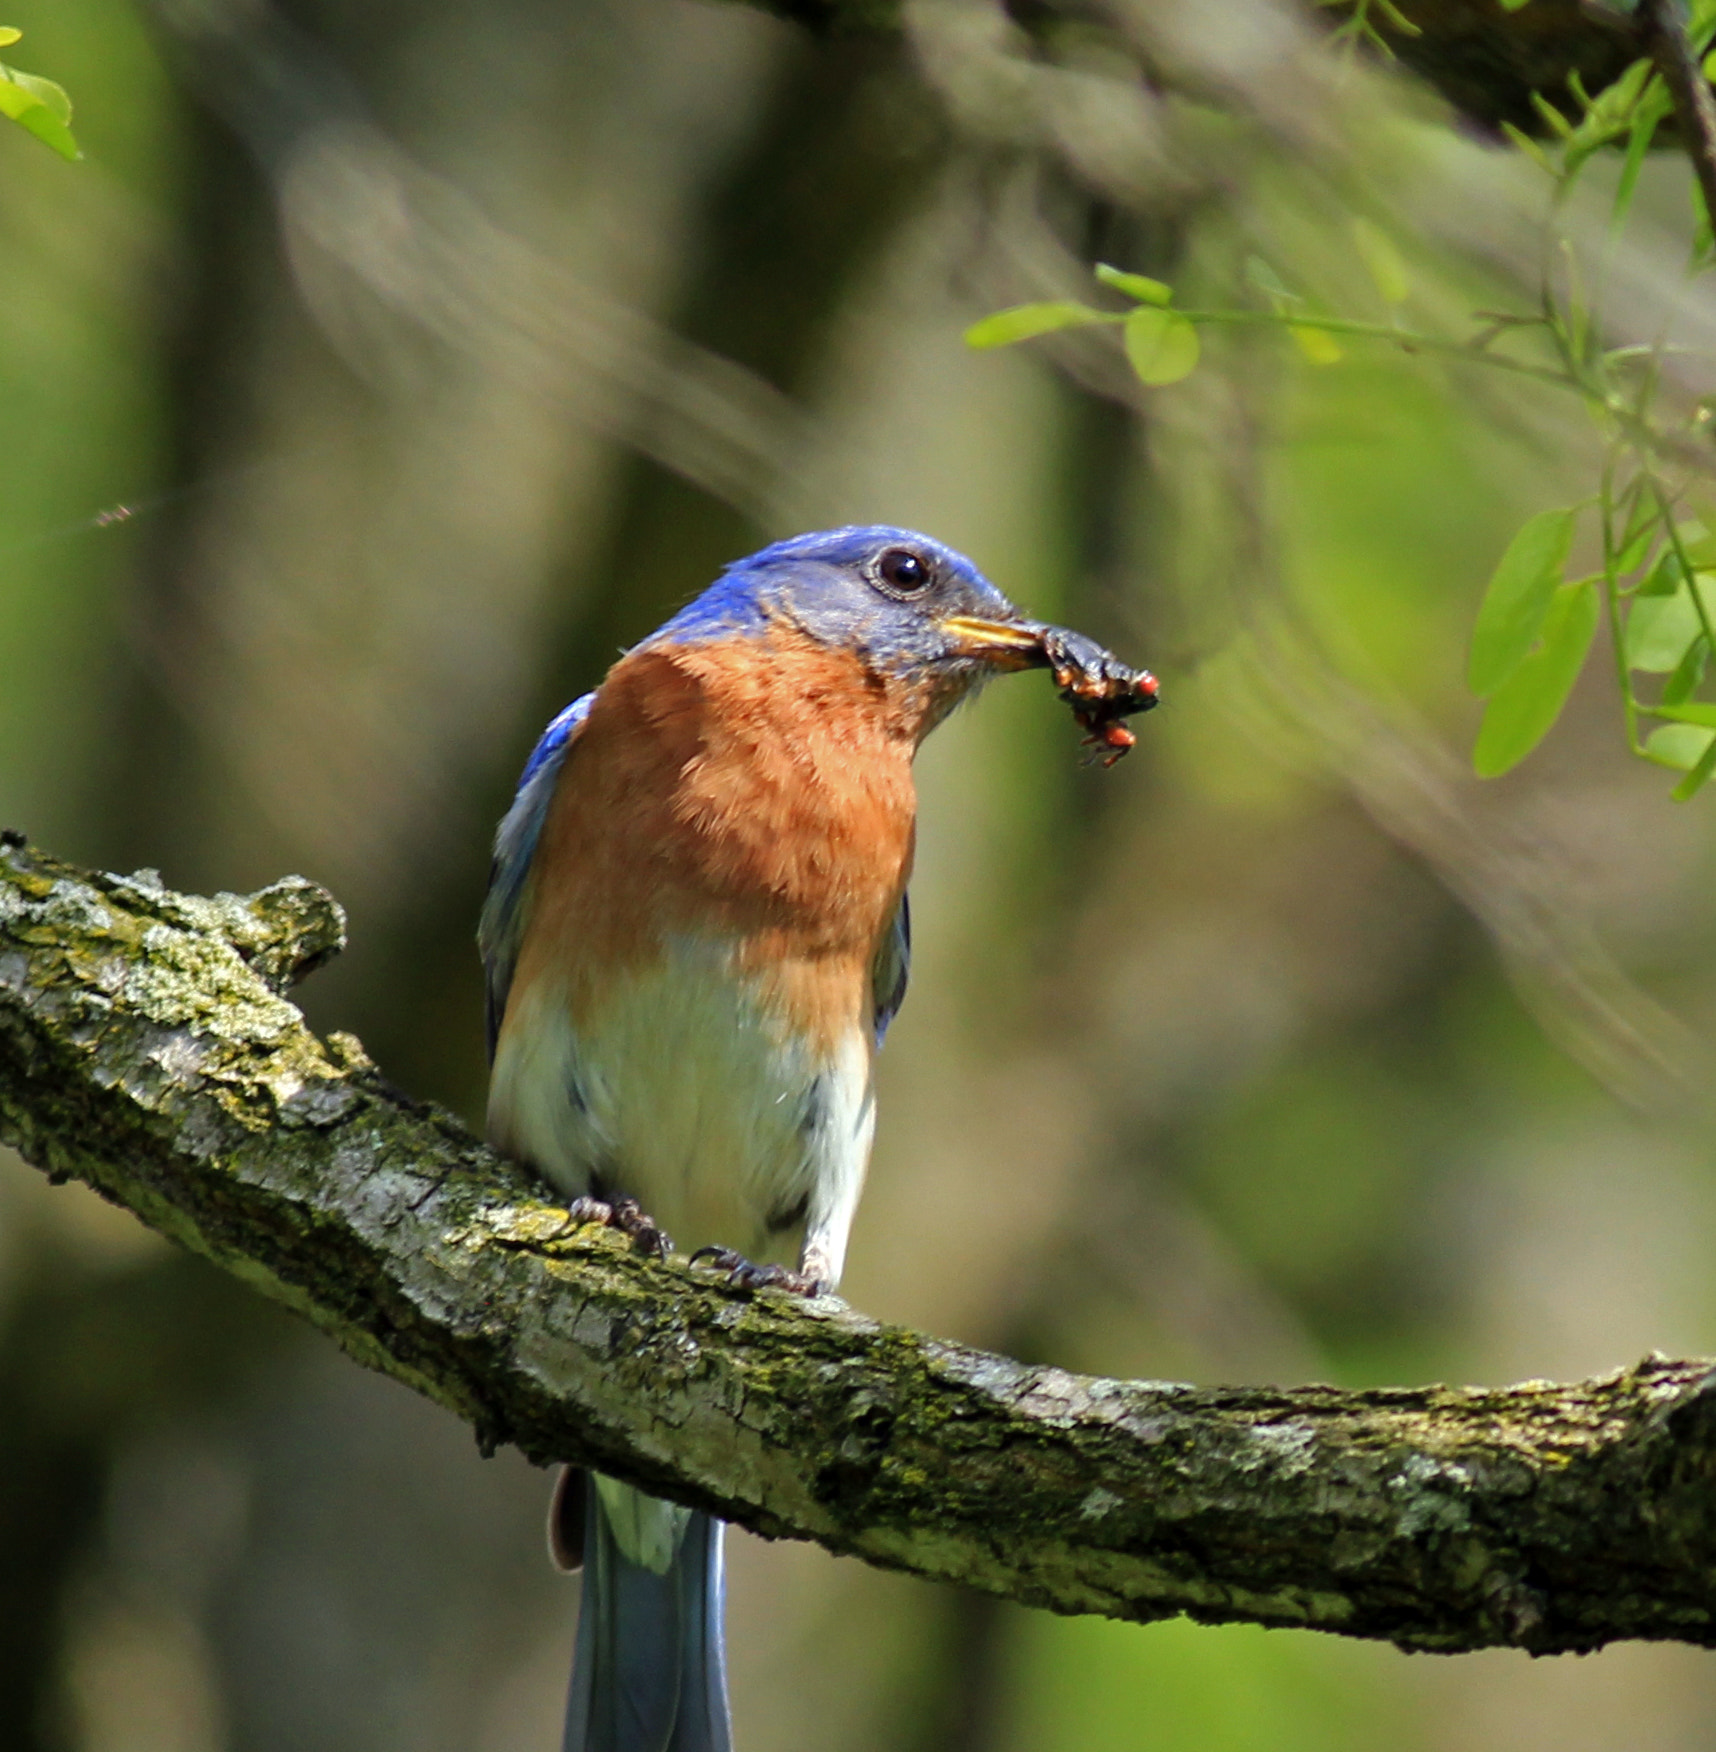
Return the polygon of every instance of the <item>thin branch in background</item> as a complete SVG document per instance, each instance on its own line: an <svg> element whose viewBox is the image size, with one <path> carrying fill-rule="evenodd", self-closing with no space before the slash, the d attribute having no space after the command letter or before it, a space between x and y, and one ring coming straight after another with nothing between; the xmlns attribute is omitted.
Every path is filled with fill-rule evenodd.
<svg viewBox="0 0 1716 1752"><path fill-rule="evenodd" d="M305 302L331 343L361 376L382 375L401 352L392 336L400 325L427 335L574 414L580 424L626 443L717 497L766 519L783 476L801 475L814 448L810 417L757 374L674 333L655 319L615 298L491 218L476 198L419 162L376 123L365 100L328 49L264 4L204 13L165 5L159 14L184 54L196 87L253 155L274 190L288 252Z"/></svg>
<svg viewBox="0 0 1716 1752"><path fill-rule="evenodd" d="M1672 99L1682 143L1697 178L1708 223L1716 227L1716 100L1704 75L1696 47L1691 40L1687 15L1681 0L1640 0L1639 13L1641 33Z"/></svg>

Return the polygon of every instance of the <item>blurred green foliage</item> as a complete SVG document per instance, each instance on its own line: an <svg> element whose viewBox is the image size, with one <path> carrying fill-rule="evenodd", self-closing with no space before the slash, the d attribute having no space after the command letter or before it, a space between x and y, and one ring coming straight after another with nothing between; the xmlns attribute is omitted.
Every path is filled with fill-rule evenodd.
<svg viewBox="0 0 1716 1752"><path fill-rule="evenodd" d="M1705 525L1679 519L1676 507L1708 473L1700 458L1686 453L1709 419L1709 395L1677 409L1658 406L1665 337L1615 344L1599 337L1603 281L1587 289L1569 238L1558 229L1558 215L1581 173L1604 146L1627 143L1610 213L1610 250L1625 226L1647 153L1674 109L1665 80L1644 58L1592 96L1574 73L1568 83L1578 114L1571 120L1542 93L1531 94L1552 138L1547 147L1505 123L1507 135L1552 181L1537 307L1475 314L1470 338L1403 325L1398 311L1413 295L1408 268L1387 234L1361 214L1351 220L1351 242L1392 318L1387 325L1316 313L1260 255L1247 257L1245 278L1270 306L1268 313L1238 308L1180 312L1165 283L1098 263L1095 278L1136 302L1131 313L1106 312L1064 299L1012 307L967 328L966 344L986 350L1092 324L1120 324L1126 358L1143 386L1158 388L1190 376L1200 355L1196 324L1273 322L1288 332L1314 365L1341 362L1340 335L1390 343L1412 353L1431 352L1561 385L1579 395L1608 438L1598 494L1604 560L1601 572L1565 578L1579 507L1537 513L1515 535L1492 575L1471 636L1467 684L1487 704L1472 755L1478 777L1499 778L1533 751L1559 718L1597 638L1600 596L1607 603L1613 653L1623 688L1626 735L1634 753L1686 772L1672 796L1684 802L1716 772L1716 707L1696 698L1716 635L1698 573ZM1365 40L1388 52L1364 2L1333 33L1338 43ZM1705 265L1712 251L1710 220L1696 195L1691 261ZM1630 678L1638 670L1673 673L1657 699L1640 699ZM1702 56L1716 22L1695 20L1676 27L1690 32L1690 52ZM1525 356L1497 349L1498 338L1524 335L1539 343ZM1417 29L1390 5L1376 8L1391 26L1414 36ZM1640 714L1671 720L1641 742ZM1682 126L1683 145L1696 153L1697 129ZM1668 604L1653 601L1668 566Z"/></svg>
<svg viewBox="0 0 1716 1752"><path fill-rule="evenodd" d="M1032 677L999 684L924 749L914 986L881 1065L881 1136L846 1290L868 1312L1071 1367L1172 1378L1495 1379L1598 1371L1648 1349L1715 1350L1716 1173L1693 1107L1639 1099L1665 1003L1707 1038L1716 1016L1708 811L1673 811L1612 732L1621 676L1589 664L1538 751L1490 787L1463 786L1452 754L1479 735L1467 639L1498 558L1527 519L1592 498L1605 440L1561 382L1467 361L1472 311L1519 309L1540 271L1519 164L1349 70L1320 100L1355 140L1354 160L1169 92L1152 95L1143 171L1074 148L1131 114L1131 65L1079 38L1062 65L938 38L817 44L741 8L499 0L474 33L467 8L172 8L30 3L13 11L80 100L77 172L9 129L0 148L0 816L68 855L238 889L302 868L351 904L354 949L301 994L319 1026L353 1027L403 1086L481 1114L481 1004L471 937L490 830L539 724L729 558L790 529L885 517L959 544L1033 611L1080 626L1163 674L1165 703L1113 773L1082 769L1064 711ZM545 1480L507 1459L480 1463L461 1430L105 1209L8 1161L0 1174L1 1575L0 1742L41 1752L534 1752L555 1743L575 1599L538 1555ZM1431 1661L1294 1633L1062 1621L940 1593L812 1551L734 1541L733 1674L742 1745L870 1749L1411 1747L1414 1752L1668 1752L1716 1732L1716 1686L1693 1650L1618 1650L1579 1662ZM1495 597L1501 660L1526 662L1567 575L1627 581L1627 665L1695 707L1702 512L1629 506L1655 547L1585 511ZM1588 257L1628 206L1606 320L1655 333L1656 238L1685 257L1685 166L1632 153L1633 120L1567 189L1561 220ZM985 310L1077 311L986 330L1051 356L969 354L957 338ZM1711 731L1665 718L1647 746L1693 768ZM1108 325L1153 329L1143 391ZM1483 342L1553 374L1528 334Z"/></svg>
<svg viewBox="0 0 1716 1752"><path fill-rule="evenodd" d="M82 155L70 130L72 104L63 87L50 80L0 62L0 113L36 136L63 157L74 161ZM8 47L22 38L22 32L11 26L0 26L0 47Z"/></svg>
<svg viewBox="0 0 1716 1752"><path fill-rule="evenodd" d="M1435 1742L1425 1735L1421 1701L1395 1681L1386 1651L1239 1625L1210 1631L1182 1621L1132 1630L1118 1624L1037 1617L1012 1622L1012 1686L1022 1705L1003 1744L1008 1752L1205 1752L1367 1752L1381 1742L1411 1752Z"/></svg>

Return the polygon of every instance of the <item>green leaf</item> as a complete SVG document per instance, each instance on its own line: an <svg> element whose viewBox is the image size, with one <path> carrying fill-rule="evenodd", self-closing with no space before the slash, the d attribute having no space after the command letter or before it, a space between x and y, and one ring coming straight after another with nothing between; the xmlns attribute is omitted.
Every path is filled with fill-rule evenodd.
<svg viewBox="0 0 1716 1752"><path fill-rule="evenodd" d="M1692 642L1702 636L1702 623L1690 590L1680 587L1671 595L1634 595L1627 612L1624 644L1629 668L1650 673L1668 673L1677 669ZM1703 573L1696 575L1701 600L1707 613L1716 620L1716 577Z"/></svg>
<svg viewBox="0 0 1716 1752"><path fill-rule="evenodd" d="M1653 100L1660 82L1653 79L1631 120L1628 144L1612 207L1611 224L1618 230L1623 223L1629 210L1643 166L1664 113Z"/></svg>
<svg viewBox="0 0 1716 1752"><path fill-rule="evenodd" d="M1633 593L1636 598L1671 596L1682 586L1685 575L1678 556L1671 547L1665 547L1646 576Z"/></svg>
<svg viewBox="0 0 1716 1752"><path fill-rule="evenodd" d="M1634 484L1632 494L1633 502L1627 526L1626 542L1631 542L1642 532L1656 528L1664 521L1664 514L1656 494L1652 489L1655 483L1642 475Z"/></svg>
<svg viewBox="0 0 1716 1752"><path fill-rule="evenodd" d="M12 119L68 160L76 161L82 154L68 126L71 113L71 102L64 90L52 81L21 72L0 62L0 114Z"/></svg>
<svg viewBox="0 0 1716 1752"><path fill-rule="evenodd" d="M1656 539L1663 531L1666 517L1655 494L1648 489L1648 483L1642 480L1634 485L1632 502L1624 533L1619 540L1614 569L1617 577L1635 571L1645 562Z"/></svg>
<svg viewBox="0 0 1716 1752"><path fill-rule="evenodd" d="M1423 35L1423 28L1406 16L1392 0L1373 0L1392 28L1409 37L1417 38Z"/></svg>
<svg viewBox="0 0 1716 1752"><path fill-rule="evenodd" d="M1669 724L1655 731L1645 740L1644 751L1646 757L1658 764L1684 772L1697 766L1712 747L1716 747L1716 734L1689 725Z"/></svg>
<svg viewBox="0 0 1716 1752"><path fill-rule="evenodd" d="M1356 248L1380 295L1390 305L1401 305L1408 298L1410 289L1405 263L1392 241L1381 229L1362 218L1355 218L1352 223L1352 232Z"/></svg>
<svg viewBox="0 0 1716 1752"><path fill-rule="evenodd" d="M1695 568L1716 569L1716 535L1711 534L1707 518L1686 520L1675 525L1680 548Z"/></svg>
<svg viewBox="0 0 1716 1752"><path fill-rule="evenodd" d="M1254 254L1246 258L1244 272L1247 280L1278 306L1285 303L1303 303L1301 296L1288 288L1264 259Z"/></svg>
<svg viewBox="0 0 1716 1752"><path fill-rule="evenodd" d="M1716 771L1716 734L1710 738L1704 753L1682 781L1670 792L1673 800L1683 802L1688 800L1697 793Z"/></svg>
<svg viewBox="0 0 1716 1752"><path fill-rule="evenodd" d="M1530 0L1500 0L1501 8L1506 12L1515 12L1521 10Z"/></svg>
<svg viewBox="0 0 1716 1752"><path fill-rule="evenodd" d="M22 33L19 29L12 27L0 26L0 47L9 46L21 39Z"/></svg>
<svg viewBox="0 0 1716 1752"><path fill-rule="evenodd" d="M1504 120L1500 124L1503 132L1514 145L1522 151L1545 172L1552 175L1556 174L1554 165L1539 143L1514 124Z"/></svg>
<svg viewBox="0 0 1716 1752"><path fill-rule="evenodd" d="M1474 750L1474 768L1480 777L1495 777L1507 772L1532 751L1556 721L1587 656L1598 626L1599 602L1596 590L1585 581L1559 588L1543 622L1541 643L1525 657L1489 699Z"/></svg>
<svg viewBox="0 0 1716 1752"><path fill-rule="evenodd" d="M1661 694L1662 704L1671 706L1682 704L1691 698L1703 680L1710 652L1709 642L1701 631L1687 647Z"/></svg>
<svg viewBox="0 0 1716 1752"><path fill-rule="evenodd" d="M1648 57L1642 57L1630 64L1622 74L1598 95L1592 107L1619 126L1629 121L1648 83L1655 75L1653 61Z"/></svg>
<svg viewBox="0 0 1716 1752"><path fill-rule="evenodd" d="M1337 341L1326 330L1308 324L1290 324L1289 331L1303 356L1313 364L1324 366L1338 363L1344 355Z"/></svg>
<svg viewBox="0 0 1716 1752"><path fill-rule="evenodd" d="M39 102L49 109L63 126L69 127L72 115L71 101L63 88L53 81L9 67L5 69L11 80L28 92Z"/></svg>
<svg viewBox="0 0 1716 1752"><path fill-rule="evenodd" d="M1574 131L1573 124L1538 91L1534 90L1529 93L1530 101L1543 119L1556 134L1564 140L1570 137Z"/></svg>
<svg viewBox="0 0 1716 1752"><path fill-rule="evenodd" d="M1143 304L1125 319L1123 335L1126 354L1138 378L1146 385L1160 386L1182 380L1196 367L1201 350L1196 328L1185 316L1168 309Z"/></svg>
<svg viewBox="0 0 1716 1752"><path fill-rule="evenodd" d="M1703 728L1716 729L1716 703L1693 701L1678 705L1660 705L1648 709L1655 715L1666 718L1675 723L1693 725Z"/></svg>
<svg viewBox="0 0 1716 1752"><path fill-rule="evenodd" d="M1585 107L1585 114L1568 139L1565 161L1569 174L1610 140L1627 131L1629 120L1643 88L1652 71L1652 61L1642 58L1635 61L1594 99L1588 98L1575 70L1567 82Z"/></svg>
<svg viewBox="0 0 1716 1752"><path fill-rule="evenodd" d="M1615 557L1614 570L1616 577L1623 577L1638 569L1648 556L1657 532L1654 522L1646 525L1628 540Z"/></svg>
<svg viewBox="0 0 1716 1752"><path fill-rule="evenodd" d="M1568 509L1538 513L1514 536L1490 580L1478 612L1471 643L1467 677L1470 690L1482 698L1496 692L1518 668L1542 630L1571 548L1576 512Z"/></svg>
<svg viewBox="0 0 1716 1752"><path fill-rule="evenodd" d="M1673 113L1674 105L1672 96L1659 76L1653 76L1647 83L1640 99L1634 120L1646 114L1659 122Z"/></svg>
<svg viewBox="0 0 1716 1752"><path fill-rule="evenodd" d="M1056 330L1110 320L1106 313L1073 301L1050 301L1012 307L986 317L965 330L964 341L971 348L986 349L1011 345Z"/></svg>
<svg viewBox="0 0 1716 1752"><path fill-rule="evenodd" d="M1094 271L1099 281L1137 300L1154 305L1167 305L1173 297L1172 289L1164 283L1145 276L1121 270L1099 262Z"/></svg>

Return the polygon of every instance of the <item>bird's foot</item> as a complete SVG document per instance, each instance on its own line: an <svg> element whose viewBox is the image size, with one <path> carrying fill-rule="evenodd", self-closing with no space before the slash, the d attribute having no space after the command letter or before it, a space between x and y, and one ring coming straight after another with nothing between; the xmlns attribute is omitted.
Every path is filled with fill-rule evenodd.
<svg viewBox="0 0 1716 1752"><path fill-rule="evenodd" d="M618 1230L630 1238L638 1250L651 1257L666 1258L672 1251L672 1240L642 1209L636 1200L623 1196L605 1200L583 1195L569 1204L568 1213L574 1222L596 1222Z"/></svg>
<svg viewBox="0 0 1716 1752"><path fill-rule="evenodd" d="M745 1289L776 1288L811 1297L829 1293L832 1287L828 1282L777 1264L756 1264L733 1249L707 1245L691 1255L690 1265L707 1267L725 1274L729 1284Z"/></svg>

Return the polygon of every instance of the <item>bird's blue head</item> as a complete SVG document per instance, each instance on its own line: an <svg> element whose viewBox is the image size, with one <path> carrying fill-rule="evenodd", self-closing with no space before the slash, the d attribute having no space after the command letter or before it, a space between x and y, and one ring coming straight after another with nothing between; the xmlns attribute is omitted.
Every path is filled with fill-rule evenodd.
<svg viewBox="0 0 1716 1752"><path fill-rule="evenodd" d="M1042 624L1026 620L965 556L919 533L884 525L848 527L786 539L728 567L719 580L666 623L650 641L684 642L765 632L785 625L827 646L855 652L874 672L928 685L950 701L996 671L1044 664Z"/></svg>

